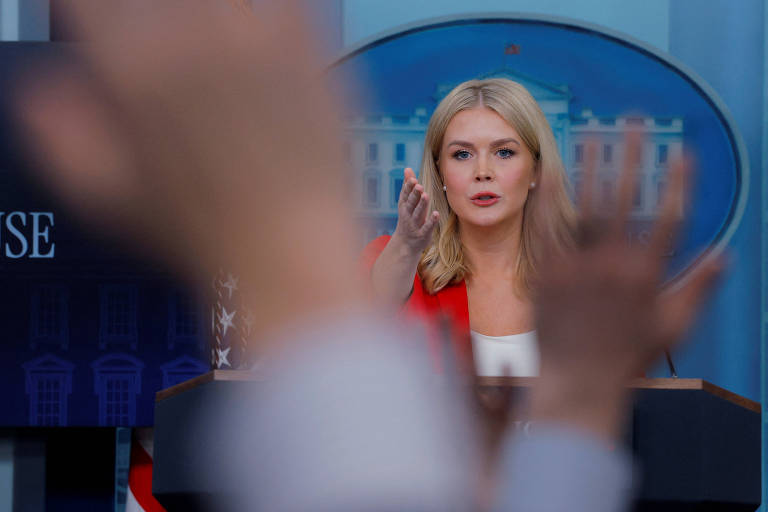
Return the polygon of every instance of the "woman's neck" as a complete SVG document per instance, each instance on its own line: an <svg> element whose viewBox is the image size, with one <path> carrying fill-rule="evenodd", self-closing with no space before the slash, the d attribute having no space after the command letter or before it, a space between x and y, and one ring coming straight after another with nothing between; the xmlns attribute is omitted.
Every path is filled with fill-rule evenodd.
<svg viewBox="0 0 768 512"><path fill-rule="evenodd" d="M465 253L465 257L470 267L472 273L474 277L489 276L495 279L516 279L516 271L521 245L522 223L520 219L515 222L505 225L490 226L460 225L459 234Z"/></svg>

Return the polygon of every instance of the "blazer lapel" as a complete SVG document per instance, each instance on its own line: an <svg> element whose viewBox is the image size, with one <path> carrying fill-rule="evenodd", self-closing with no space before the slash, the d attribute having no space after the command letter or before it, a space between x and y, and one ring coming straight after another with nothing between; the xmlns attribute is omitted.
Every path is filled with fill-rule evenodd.
<svg viewBox="0 0 768 512"><path fill-rule="evenodd" d="M440 307L441 312L450 320L451 326L451 337L455 353L457 358L464 367L465 371L473 372L473 370L468 305L466 286L464 281L447 286L437 293L436 297Z"/></svg>

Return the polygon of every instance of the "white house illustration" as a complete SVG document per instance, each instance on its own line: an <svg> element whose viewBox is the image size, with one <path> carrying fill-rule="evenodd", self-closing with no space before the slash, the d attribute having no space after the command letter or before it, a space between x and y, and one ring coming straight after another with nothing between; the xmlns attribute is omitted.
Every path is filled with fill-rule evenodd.
<svg viewBox="0 0 768 512"><path fill-rule="evenodd" d="M98 395L99 409L99 426L129 426L136 423L136 397L141 391L141 374L144 364L136 358L128 354L115 353L104 356L91 363L94 373L94 392Z"/></svg>
<svg viewBox="0 0 768 512"><path fill-rule="evenodd" d="M624 150L624 133L629 129L642 129L645 133L632 219L640 224L648 224L653 217L664 187L668 163L683 152L683 121L681 117L599 116L587 109L577 113L571 111L572 94L568 85L547 83L503 67L477 78L507 78L524 85L540 105L552 129L572 186L572 194L581 179L587 141L597 136L601 144L598 153L597 186L601 194L611 194L617 182L617 170L621 168ZM367 242L379 235L393 232L397 221L397 202L405 167L412 167L418 174L423 152L424 137L431 112L423 105L408 113L379 112L351 117L346 124L346 156L355 173L357 190L359 195L358 214L364 225L363 242ZM457 83L437 84L433 97L437 104Z"/></svg>
<svg viewBox="0 0 768 512"><path fill-rule="evenodd" d="M196 359L186 355L181 356L160 366L162 373L162 388L165 389L177 384L198 376L208 371L209 366Z"/></svg>
<svg viewBox="0 0 768 512"><path fill-rule="evenodd" d="M66 426L68 422L68 396L72 391L72 373L75 365L52 354L46 354L22 365L25 372L26 392L29 397L29 426Z"/></svg>

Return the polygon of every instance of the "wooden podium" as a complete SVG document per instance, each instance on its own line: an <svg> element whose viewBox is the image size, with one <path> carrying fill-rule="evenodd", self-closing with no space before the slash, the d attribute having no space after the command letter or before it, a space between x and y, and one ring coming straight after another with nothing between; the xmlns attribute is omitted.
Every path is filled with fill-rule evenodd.
<svg viewBox="0 0 768 512"><path fill-rule="evenodd" d="M700 379L638 379L631 384L635 391L634 407L626 442L638 463L639 471L637 511L754 511L759 507L761 496L761 409L759 404ZM200 413L214 403L228 403L235 407L254 379L249 372L215 370L157 393L155 412L153 495L169 510L222 510L231 491L220 470L228 458L216 444L202 441L210 438L209 424ZM480 385L492 387L513 386L515 394L525 394L535 378L483 378Z"/></svg>

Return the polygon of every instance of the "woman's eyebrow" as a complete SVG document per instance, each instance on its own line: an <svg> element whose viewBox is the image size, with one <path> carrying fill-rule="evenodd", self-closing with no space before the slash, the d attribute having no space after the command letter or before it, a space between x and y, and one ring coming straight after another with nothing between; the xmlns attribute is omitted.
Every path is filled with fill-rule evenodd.
<svg viewBox="0 0 768 512"><path fill-rule="evenodd" d="M506 138L502 139L499 139L492 142L491 145L492 147L506 144L511 143L517 144L519 146L520 144L516 139L512 138Z"/></svg>
<svg viewBox="0 0 768 512"><path fill-rule="evenodd" d="M448 147L455 145L466 147L474 148L474 145L470 142L458 140L454 140L448 144Z"/></svg>
<svg viewBox="0 0 768 512"><path fill-rule="evenodd" d="M521 144L514 138L504 138L493 141L490 145L492 147L513 143L519 146ZM449 143L447 147L453 146L455 145L465 147L474 148L473 143L466 141L458 140L454 140Z"/></svg>

